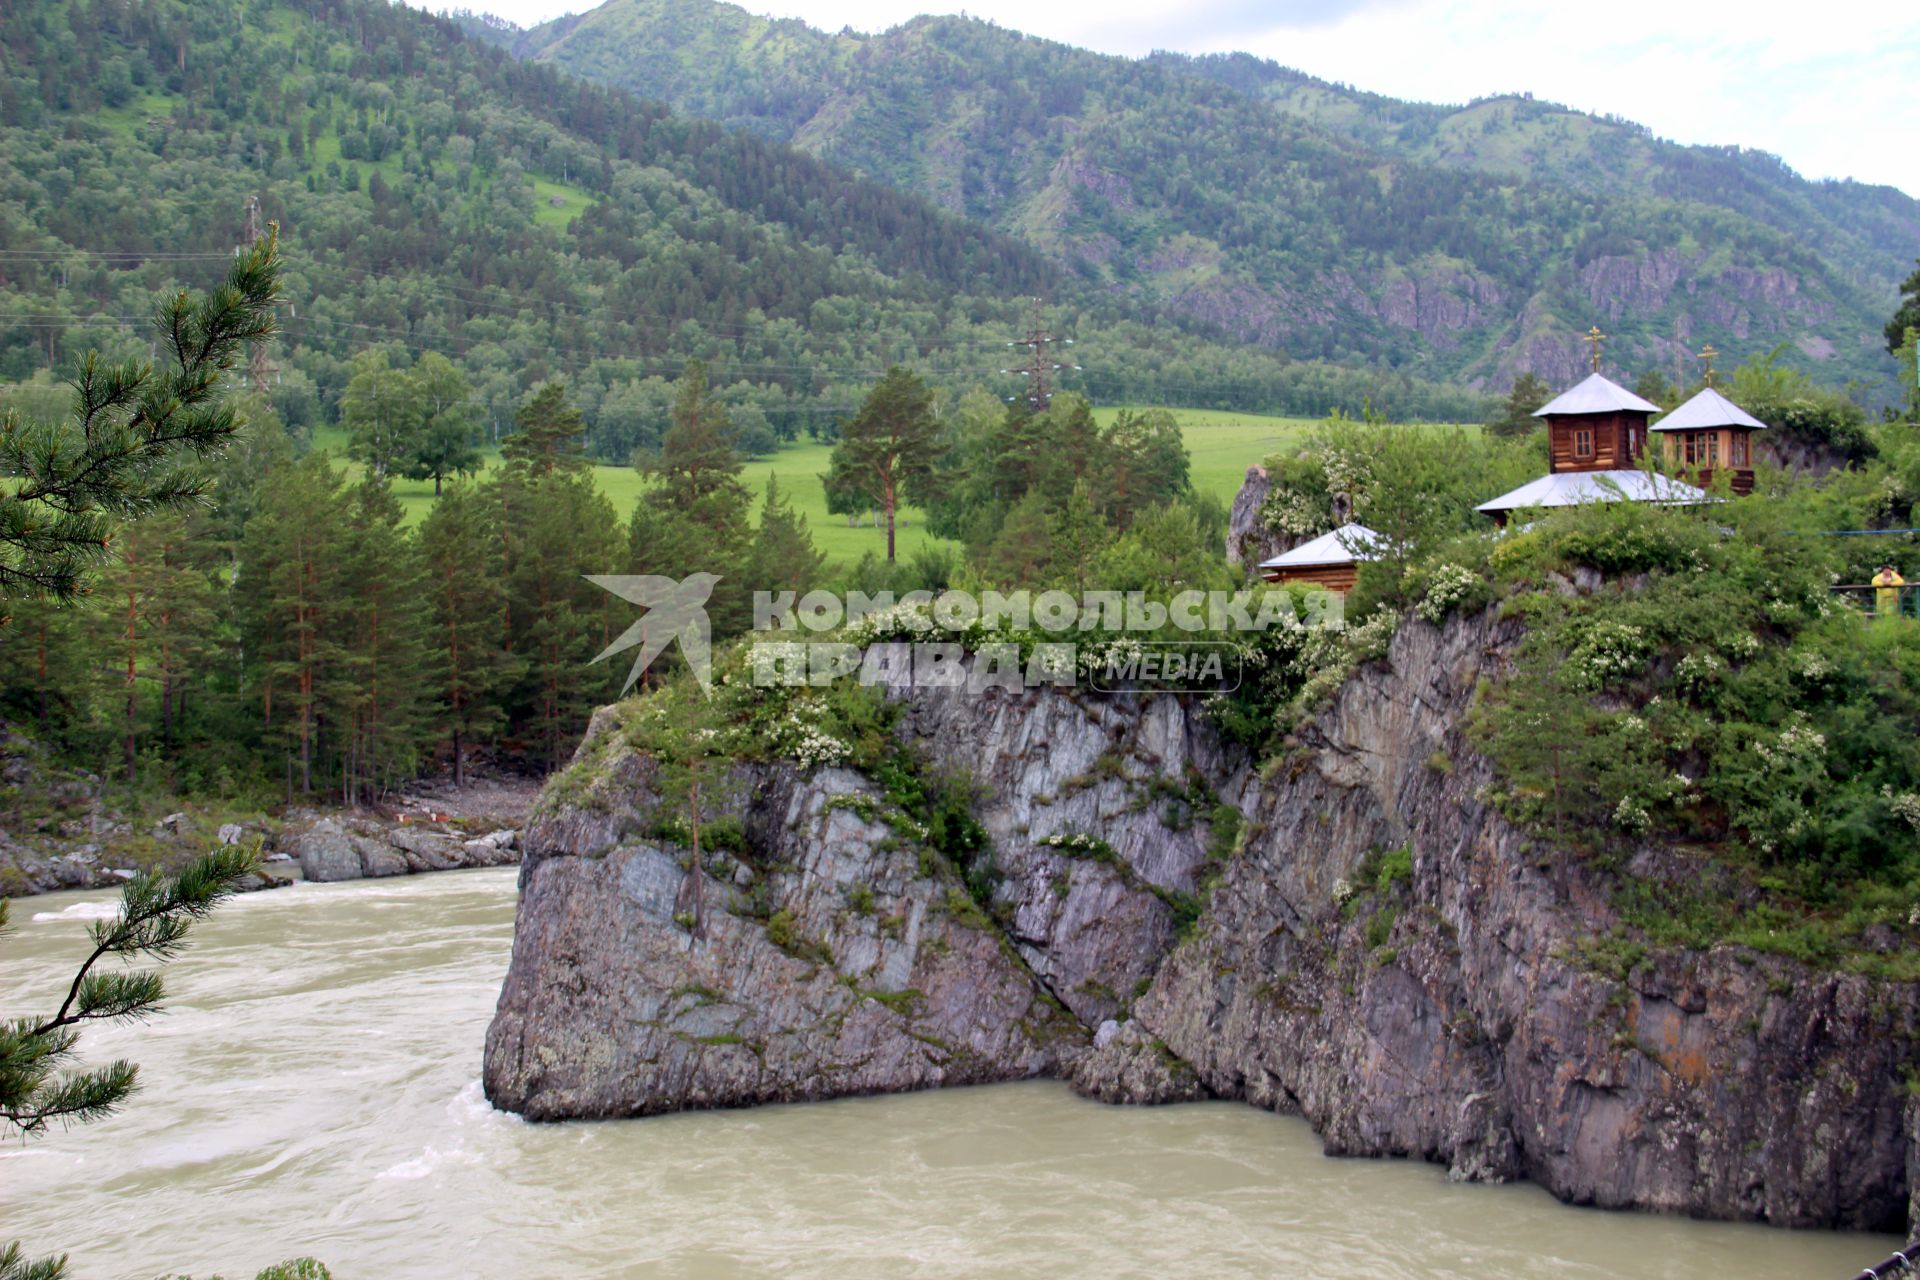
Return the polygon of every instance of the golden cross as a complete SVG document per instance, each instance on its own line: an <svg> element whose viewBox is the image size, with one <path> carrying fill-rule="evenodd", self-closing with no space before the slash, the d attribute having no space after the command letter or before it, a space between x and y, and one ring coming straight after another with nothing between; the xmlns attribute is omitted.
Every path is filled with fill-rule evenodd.
<svg viewBox="0 0 1920 1280"><path fill-rule="evenodd" d="M1593 372L1597 373L1600 367L1601 357L1601 345L1609 336L1602 333L1595 324L1582 339L1591 345L1590 364Z"/></svg>
<svg viewBox="0 0 1920 1280"><path fill-rule="evenodd" d="M1715 374L1713 362L1720 353L1710 344L1702 349L1698 354L1705 367L1705 383L1709 388L1713 387Z"/></svg>

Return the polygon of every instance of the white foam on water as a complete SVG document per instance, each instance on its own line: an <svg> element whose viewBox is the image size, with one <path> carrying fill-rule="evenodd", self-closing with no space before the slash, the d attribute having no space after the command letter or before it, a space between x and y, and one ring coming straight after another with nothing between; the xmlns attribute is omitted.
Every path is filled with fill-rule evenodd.
<svg viewBox="0 0 1920 1280"><path fill-rule="evenodd" d="M470 1166L480 1164L483 1158L458 1146L444 1151L430 1144L420 1156L399 1163L375 1176L377 1180L413 1181L428 1178L449 1164Z"/></svg>
<svg viewBox="0 0 1920 1280"><path fill-rule="evenodd" d="M522 1117L495 1110L485 1098L481 1080L475 1077L462 1087L446 1104L445 1111L455 1131L454 1140L446 1148L430 1143L419 1156L401 1162L376 1175L376 1179L409 1181L428 1178L447 1166L477 1166L487 1163L487 1157L467 1148L464 1135L477 1129L483 1131L499 1127L520 1127L526 1124Z"/></svg>
<svg viewBox="0 0 1920 1280"><path fill-rule="evenodd" d="M485 1097L482 1081L476 1077L461 1088L447 1106L448 1115L457 1126L482 1125L497 1125L520 1126L527 1124L523 1117L495 1109Z"/></svg>
<svg viewBox="0 0 1920 1280"><path fill-rule="evenodd" d="M119 899L95 901L91 900L75 903L59 911L44 911L34 913L31 917L32 922L44 922L70 920L99 920L110 919L118 915L120 908Z"/></svg>

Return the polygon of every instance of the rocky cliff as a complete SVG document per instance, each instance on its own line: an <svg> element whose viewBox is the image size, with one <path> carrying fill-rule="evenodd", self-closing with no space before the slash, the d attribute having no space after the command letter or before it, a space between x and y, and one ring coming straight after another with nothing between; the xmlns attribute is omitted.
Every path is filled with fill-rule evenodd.
<svg viewBox="0 0 1920 1280"><path fill-rule="evenodd" d="M1261 562L1279 553L1282 539L1262 521L1262 509L1271 487L1271 480L1265 467L1257 464L1250 466L1230 508L1226 536L1226 557L1228 564L1240 568L1249 578Z"/></svg>
<svg viewBox="0 0 1920 1280"><path fill-rule="evenodd" d="M1701 953L1608 945L1616 921L1599 873L1536 845L1477 798L1491 773L1460 736L1471 692L1515 637L1491 616L1438 628L1406 622L1385 658L1350 680L1283 758L1260 769L1219 743L1190 699L1050 690L970 699L927 689L910 694L900 731L937 764L970 772L997 873L984 909L867 780L845 771L746 767L740 850L706 860L704 939L686 928L689 882L678 851L649 837L647 763L623 748L616 715L598 716L579 763L527 830L513 963L487 1043L485 1085L495 1104L538 1118L618 1115L1054 1074L1107 1101L1158 1102L1211 1094L1306 1116L1334 1154L1417 1155L1468 1179L1532 1178L1569 1201L1808 1225L1895 1229L1906 1222L1916 1139L1905 1077L1920 1045L1920 1001L1912 987L1811 970L1729 947Z"/></svg>

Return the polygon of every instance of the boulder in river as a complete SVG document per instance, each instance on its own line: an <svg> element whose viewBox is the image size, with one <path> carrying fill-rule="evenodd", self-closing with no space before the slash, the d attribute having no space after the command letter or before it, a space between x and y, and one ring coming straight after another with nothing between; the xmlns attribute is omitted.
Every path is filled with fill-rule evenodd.
<svg viewBox="0 0 1920 1280"><path fill-rule="evenodd" d="M465 865L461 845L452 835L412 826L398 826L387 832L388 843L402 853L409 868L415 872L449 870Z"/></svg>
<svg viewBox="0 0 1920 1280"><path fill-rule="evenodd" d="M471 867L486 867L510 864L517 859L512 847L513 831L500 831L481 838L466 841L462 846L465 865Z"/></svg>
<svg viewBox="0 0 1920 1280"><path fill-rule="evenodd" d="M411 869L404 854L384 842L365 836L354 836L352 840L360 860L363 874L369 878L381 878L409 874Z"/></svg>
<svg viewBox="0 0 1920 1280"><path fill-rule="evenodd" d="M360 878L363 873L360 857L351 840L340 824L329 818L323 818L291 840L291 850L300 863L302 875L309 881L326 882Z"/></svg>

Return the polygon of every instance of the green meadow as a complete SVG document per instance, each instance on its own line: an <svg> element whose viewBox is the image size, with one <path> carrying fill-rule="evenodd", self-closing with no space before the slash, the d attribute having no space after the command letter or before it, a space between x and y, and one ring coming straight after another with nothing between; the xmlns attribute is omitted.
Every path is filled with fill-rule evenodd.
<svg viewBox="0 0 1920 1280"><path fill-rule="evenodd" d="M1230 503L1249 468L1291 440L1297 440L1315 424L1312 420L1201 410L1175 410L1191 457L1191 478L1196 489ZM884 555L885 530L868 523L865 516L853 523L828 511L821 475L828 470L831 445L803 441L747 463L742 478L759 499L771 475L807 520L815 544L834 562L851 563L870 551ZM630 467L595 466L595 479L624 521L649 482ZM901 511L897 527L898 554L907 556L934 539L925 531L922 512L909 506ZM400 480L393 486L412 524L423 518L433 499L432 482ZM345 433L337 428L316 432L316 445L345 462ZM1096 409L1096 417L1105 424L1118 409ZM488 450L485 465L493 466L498 453ZM357 473L359 465L347 461L348 471Z"/></svg>

